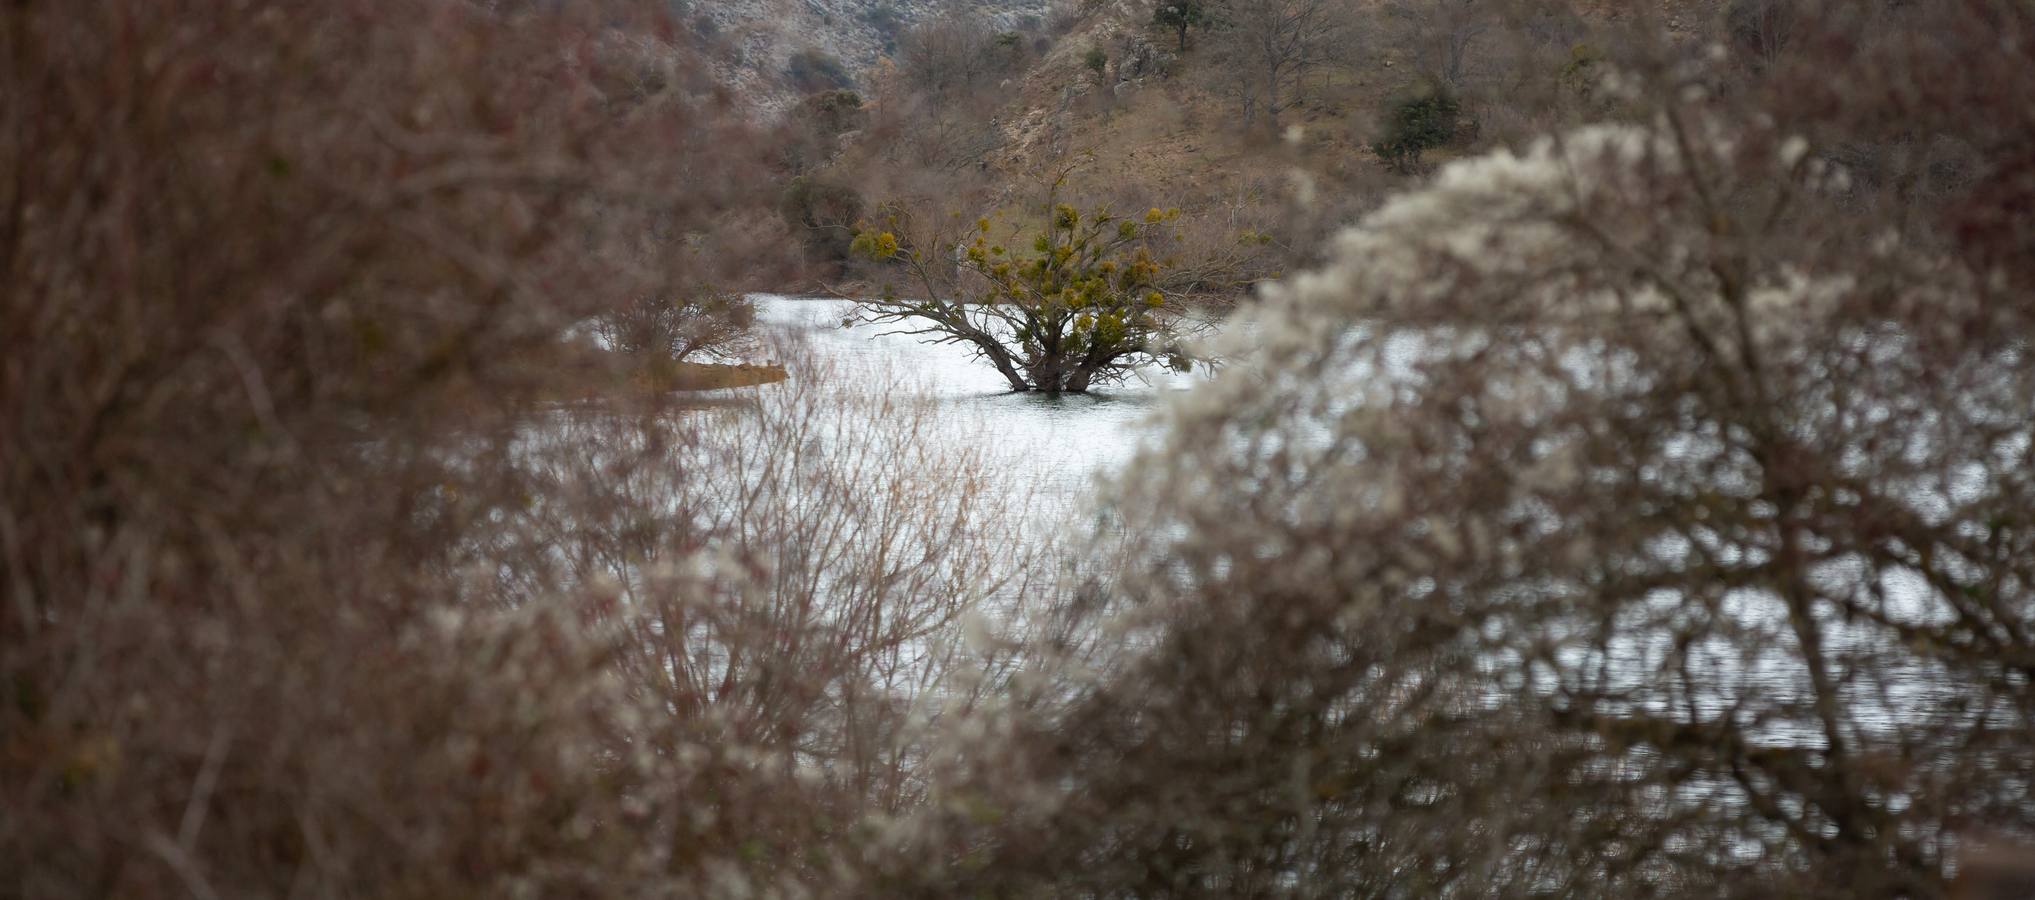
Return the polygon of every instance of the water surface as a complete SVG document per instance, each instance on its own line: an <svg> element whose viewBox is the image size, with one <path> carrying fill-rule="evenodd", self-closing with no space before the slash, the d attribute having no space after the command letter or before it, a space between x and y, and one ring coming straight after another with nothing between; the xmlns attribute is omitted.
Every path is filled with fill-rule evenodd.
<svg viewBox="0 0 2035 900"><path fill-rule="evenodd" d="M1088 490L1096 478L1128 463L1142 438L1150 435L1152 414L1169 394L1185 390L1206 377L1204 373L1182 374L1154 364L1122 384L1101 387L1086 395L1051 395L1012 392L1004 378L965 345L927 343L924 337L892 333L884 326L860 325L843 328L855 305L851 300L755 295L758 326L768 344L788 338L802 342L826 365L829 377L856 379L872 390L901 381L900 388L938 404L942 436L960 445L987 448L1005 467L1016 488L1033 491L1038 501L1062 507Z"/></svg>

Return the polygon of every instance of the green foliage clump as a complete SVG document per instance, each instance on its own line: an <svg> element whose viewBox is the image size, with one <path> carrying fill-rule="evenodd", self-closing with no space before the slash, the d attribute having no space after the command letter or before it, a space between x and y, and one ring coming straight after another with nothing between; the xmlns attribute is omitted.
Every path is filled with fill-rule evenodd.
<svg viewBox="0 0 2035 900"><path fill-rule="evenodd" d="M899 251L899 242L895 234L889 231L862 231L857 233L851 243L850 248L854 254L878 261L886 261L895 257Z"/></svg>
<svg viewBox="0 0 2035 900"><path fill-rule="evenodd" d="M1154 12L1152 21L1154 25L1176 31L1180 51L1185 52L1188 48L1188 30L1194 27L1208 28L1214 23L1214 19L1204 0L1163 0Z"/></svg>
<svg viewBox="0 0 2035 900"><path fill-rule="evenodd" d="M1391 167L1403 173L1418 171L1424 151L1445 145L1456 137L1460 104L1453 94L1439 87L1434 87L1399 100L1388 111L1384 125L1384 137L1372 143L1371 149Z"/></svg>
<svg viewBox="0 0 2035 900"><path fill-rule="evenodd" d="M1088 50L1084 56L1083 60L1085 67L1099 75L1103 74L1108 64L1108 54L1103 48L1093 47Z"/></svg>
<svg viewBox="0 0 2035 900"><path fill-rule="evenodd" d="M788 80L801 91L811 92L847 88L853 86L853 78L841 61L821 50L809 48L793 54L787 62L785 73Z"/></svg>
<svg viewBox="0 0 2035 900"><path fill-rule="evenodd" d="M1567 95L1587 103L1600 105L1605 98L1601 89L1605 67L1605 52L1592 44L1579 42L1571 46L1567 60L1558 71L1559 83Z"/></svg>
<svg viewBox="0 0 2035 900"><path fill-rule="evenodd" d="M990 38L988 60L998 71L1020 71L1028 65L1028 61L1034 52L1044 52L1024 32L1017 30L1007 30L996 33Z"/></svg>
<svg viewBox="0 0 2035 900"><path fill-rule="evenodd" d="M829 53L809 48L794 54L783 65L783 77L788 77L794 87L803 92L817 92L855 86L855 75L849 75L849 68Z"/></svg>
<svg viewBox="0 0 2035 900"><path fill-rule="evenodd" d="M857 128L862 117L864 101L860 94L853 90L837 89L812 95L802 102L806 112L815 120L814 124L820 132L832 136Z"/></svg>

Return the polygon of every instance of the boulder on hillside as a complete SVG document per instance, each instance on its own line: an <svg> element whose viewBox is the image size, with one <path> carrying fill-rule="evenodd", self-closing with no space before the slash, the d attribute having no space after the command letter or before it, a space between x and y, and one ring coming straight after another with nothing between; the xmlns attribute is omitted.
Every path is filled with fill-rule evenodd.
<svg viewBox="0 0 2035 900"><path fill-rule="evenodd" d="M1165 50L1139 33L1129 32L1122 35L1116 66L1117 82L1139 82L1148 77L1164 77L1169 74L1177 58L1175 54Z"/></svg>

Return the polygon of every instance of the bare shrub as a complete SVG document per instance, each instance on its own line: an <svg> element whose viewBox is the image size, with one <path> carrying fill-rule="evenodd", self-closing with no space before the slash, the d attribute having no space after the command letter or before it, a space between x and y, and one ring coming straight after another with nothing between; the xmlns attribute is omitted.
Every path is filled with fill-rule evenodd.
<svg viewBox="0 0 2035 900"><path fill-rule="evenodd" d="M613 675L643 705L621 745L656 765L627 792L672 854L739 864L758 884L839 883L859 838L850 827L867 817L901 814L923 800L924 731L950 703L965 702L987 682L957 683L948 677L966 657L972 671L980 657L961 640L963 617L1014 616L1017 601L1042 589L1041 544L1021 537L1024 495L990 479L996 459L937 438L938 408L906 381L850 375L791 346L778 346L793 376L744 402L646 421L569 411L532 423L518 442L517 457L547 498L509 518L477 558L511 561L487 593L537 603L527 586L613 592L593 615L625 635L612 656Z"/></svg>
<svg viewBox="0 0 2035 900"><path fill-rule="evenodd" d="M736 406L684 409L657 395L552 402L561 332L618 303L724 278L769 232L748 200L754 138L656 29L619 5L381 0L240 6L138 1L15 5L0 18L0 471L0 862L7 895L729 896L1632 895L1939 896L2017 874L1995 860L2035 834L2035 694L2031 324L2035 13L2013 0L1955 0L1914 13L1819 2L1756 80L1707 53L1637 40L1602 57L1628 124L1576 129L1448 167L1341 236L1322 270L1291 281L1228 333L1254 356L1166 413L1167 434L1125 470L1087 557L1045 560L991 485L1056 463L934 450L942 409L882 384L863 394L791 353L794 380ZM892 188L973 207L983 185L948 172Z"/></svg>
<svg viewBox="0 0 2035 900"><path fill-rule="evenodd" d="M1262 114L1266 129L1276 131L1280 114L1303 100L1307 94L1307 76L1321 68L1334 65L1348 58L1346 48L1355 19L1346 0L1223 0L1212 13L1219 25L1209 41L1218 89L1237 99L1243 127L1251 128Z"/></svg>
<svg viewBox="0 0 2035 900"><path fill-rule="evenodd" d="M810 253L821 260L838 260L846 258L856 223L862 220L865 210L865 200L854 188L822 175L801 175L793 178L786 184L778 204L778 212L787 227L794 230Z"/></svg>
<svg viewBox="0 0 2035 900"><path fill-rule="evenodd" d="M1045 18L1044 27L1047 34L1056 39L1067 36L1095 11L1099 4L1091 0L1054 0Z"/></svg>
<svg viewBox="0 0 2035 900"><path fill-rule="evenodd" d="M25 6L0 15L0 93L0 261L0 586L0 866L8 895L730 895L832 879L825 850L862 810L909 799L912 783L895 770L912 710L894 693L944 660L954 611L982 596L970 496L902 479L895 458L816 451L818 418L757 433L670 412L660 397L614 397L571 411L551 406L564 329L619 302L721 277L736 248L752 238L750 134L650 22L602 5L363 2L306 5L127 2ZM967 468L920 457L961 480Z"/></svg>
<svg viewBox="0 0 2035 900"><path fill-rule="evenodd" d="M996 35L982 20L949 12L919 24L901 38L895 65L875 76L875 109L868 126L868 143L889 164L916 170L955 171L980 168L1003 138L993 124L993 112L1002 99L998 84L1018 57L996 46Z"/></svg>
<svg viewBox="0 0 2035 900"><path fill-rule="evenodd" d="M852 88L855 81L840 60L822 50L807 48L792 55L787 62L784 75L801 92L810 93Z"/></svg>
<svg viewBox="0 0 2035 900"><path fill-rule="evenodd" d="M1800 5L1786 0L1735 0L1726 8L1725 19L1726 30L1735 48L1756 68L1763 69L1773 64L1788 48L1799 28Z"/></svg>
<svg viewBox="0 0 2035 900"><path fill-rule="evenodd" d="M1460 91L1492 67L1491 44L1506 4L1490 0L1398 0L1387 7L1395 44L1406 49L1422 77L1445 91Z"/></svg>
<svg viewBox="0 0 2035 900"><path fill-rule="evenodd" d="M707 292L682 297L649 296L598 317L595 329L612 351L678 363L703 354L722 355L740 350L754 320L754 305L741 295L724 292Z"/></svg>
<svg viewBox="0 0 2035 900"><path fill-rule="evenodd" d="M950 807L921 837L956 863L923 875L945 893L990 889L1043 895L1942 896L1974 845L2035 836L2030 680L2035 572L2025 515L2035 496L2028 411L2035 403L2022 270L1993 262L2028 231L1956 230L1962 210L2020 203L2017 194L1846 198L1844 178L1792 129L1915 127L1907 104L1993 110L1943 134L2018 127L2033 20L2024 6L1976 0L1942 11L1925 39L1859 44L1838 33L1804 40L1830 54L1740 106L1701 89L1714 74L1685 56L1649 72L1648 125L1591 127L1445 168L1430 187L1390 201L1341 238L1330 266L1290 284L1241 329L1260 353L1172 411L1170 438L1128 469L1118 509L1146 544L1144 559L1066 608L1104 641L1040 648L1057 678L1011 697L1017 712L982 716L944 770ZM1862 51L1880 65L1868 80L1805 82ZM2018 181L2018 152L1997 143L1976 183ZM1966 77L1935 77L1959 52L1976 56ZM1801 117L1759 115L1802 102Z"/></svg>
<svg viewBox="0 0 2035 900"><path fill-rule="evenodd" d="M906 84L940 101L977 89L995 72L1001 55L997 53L996 34L983 20L950 12L930 19L915 26L900 38L897 56L898 71Z"/></svg>

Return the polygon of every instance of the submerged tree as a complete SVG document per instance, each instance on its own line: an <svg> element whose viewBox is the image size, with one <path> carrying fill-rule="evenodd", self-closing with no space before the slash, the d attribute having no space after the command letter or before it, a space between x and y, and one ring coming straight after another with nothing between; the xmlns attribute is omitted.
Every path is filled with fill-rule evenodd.
<svg viewBox="0 0 2035 900"><path fill-rule="evenodd" d="M1161 283L1170 264L1157 254L1179 211L1152 209L1139 218L1120 217L1104 209L1085 213L1049 195L1044 222L1032 230L1028 246L992 240L992 220L978 219L972 235L952 242L937 234L921 243L898 236L909 231L909 216L892 214L885 229L864 228L853 243L858 253L899 266L914 283L918 296L904 296L886 287L884 297L862 303L857 315L863 323L899 326L900 333L924 336L936 343L964 343L995 368L1017 392L1084 393L1093 386L1123 380L1138 366L1159 362L1183 371L1192 366L1182 338L1185 320Z"/></svg>

